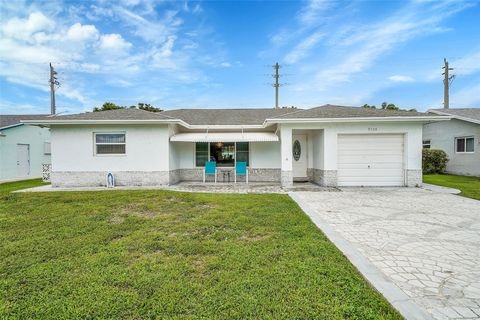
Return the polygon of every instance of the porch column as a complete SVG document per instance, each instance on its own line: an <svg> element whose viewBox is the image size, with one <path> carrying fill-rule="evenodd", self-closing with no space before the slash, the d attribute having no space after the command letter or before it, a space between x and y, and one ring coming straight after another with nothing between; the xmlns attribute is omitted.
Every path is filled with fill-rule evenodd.
<svg viewBox="0 0 480 320"><path fill-rule="evenodd" d="M281 149L281 183L282 187L289 187L293 185L293 177L292 156L293 158L292 151L292 128L282 126L280 129Z"/></svg>

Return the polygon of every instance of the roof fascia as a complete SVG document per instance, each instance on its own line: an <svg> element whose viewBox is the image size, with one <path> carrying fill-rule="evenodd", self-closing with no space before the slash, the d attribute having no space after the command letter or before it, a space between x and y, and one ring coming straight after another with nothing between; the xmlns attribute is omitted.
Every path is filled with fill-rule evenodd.
<svg viewBox="0 0 480 320"><path fill-rule="evenodd" d="M452 118L460 120L477 124L480 124L480 120L473 119L468 117L460 116L453 114L440 111L436 110L428 110L428 111L436 114L449 116Z"/></svg>
<svg viewBox="0 0 480 320"><path fill-rule="evenodd" d="M139 120L70 120L25 120L21 121L22 123L36 125L71 125L106 124L157 124L155 123L162 124L178 124L186 126L189 125L181 120L177 119L161 119Z"/></svg>
<svg viewBox="0 0 480 320"><path fill-rule="evenodd" d="M16 127L23 125L23 123L17 123L15 124L3 127L0 128L0 130L4 130Z"/></svg>
<svg viewBox="0 0 480 320"><path fill-rule="evenodd" d="M407 122L416 121L440 121L449 120L452 118L449 116L425 116L421 117L415 116L399 116L395 117L365 117L343 118L316 118L280 119L270 118L265 120L265 123L318 123L341 122L372 122L394 122L403 121Z"/></svg>

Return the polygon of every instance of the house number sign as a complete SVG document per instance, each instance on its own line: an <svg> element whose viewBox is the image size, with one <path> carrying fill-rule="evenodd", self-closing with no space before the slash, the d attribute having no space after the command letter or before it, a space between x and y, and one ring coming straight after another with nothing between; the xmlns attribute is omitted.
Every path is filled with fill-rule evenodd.
<svg viewBox="0 0 480 320"><path fill-rule="evenodd" d="M293 145L293 156L295 161L298 161L300 159L301 153L301 146L299 141L297 140L296 139Z"/></svg>

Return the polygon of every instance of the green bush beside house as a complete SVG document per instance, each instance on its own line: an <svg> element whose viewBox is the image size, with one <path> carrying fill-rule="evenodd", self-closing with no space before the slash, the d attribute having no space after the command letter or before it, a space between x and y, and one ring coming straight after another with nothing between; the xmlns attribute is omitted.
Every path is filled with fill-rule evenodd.
<svg viewBox="0 0 480 320"><path fill-rule="evenodd" d="M445 151L437 149L423 149L422 156L422 164L423 174L445 173L447 163L449 159Z"/></svg>

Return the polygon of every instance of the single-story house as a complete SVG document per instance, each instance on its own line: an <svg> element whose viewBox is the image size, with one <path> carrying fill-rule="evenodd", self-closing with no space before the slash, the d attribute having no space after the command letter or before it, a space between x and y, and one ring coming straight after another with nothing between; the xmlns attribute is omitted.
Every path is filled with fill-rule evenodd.
<svg viewBox="0 0 480 320"><path fill-rule="evenodd" d="M116 185L145 185L174 184L180 181L201 181L206 160L216 161L219 179L224 170L231 170L238 161L247 161L250 181L270 181L289 186L295 181L311 181L324 186L416 186L422 184L422 125L429 121L449 120L448 116L437 115L408 111L381 110L353 107L326 105L309 109L284 108L280 109L182 109L156 113L135 109L128 109L49 117L42 120L24 121L27 123L51 127L52 164L51 181L53 186L84 186L105 185L107 172L114 174Z"/></svg>
<svg viewBox="0 0 480 320"><path fill-rule="evenodd" d="M423 148L441 149L446 152L449 158L447 165L446 172L454 174L476 176L480 176L480 108L457 108L453 109L432 109L428 111L434 114L450 116L453 120L445 122L425 123L423 133Z"/></svg>
<svg viewBox="0 0 480 320"><path fill-rule="evenodd" d="M0 181L6 181L31 178L37 178L42 176L42 172L43 164L50 164L50 132L48 128L43 128L36 126L22 124L20 120L31 120L44 119L47 115L0 115Z"/></svg>

